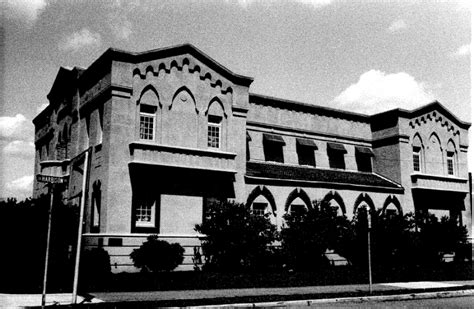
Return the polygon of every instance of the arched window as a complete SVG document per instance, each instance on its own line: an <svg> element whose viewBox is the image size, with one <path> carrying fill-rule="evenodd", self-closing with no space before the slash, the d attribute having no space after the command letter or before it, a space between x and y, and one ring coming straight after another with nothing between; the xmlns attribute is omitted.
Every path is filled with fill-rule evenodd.
<svg viewBox="0 0 474 309"><path fill-rule="evenodd" d="M222 148L223 142L224 131L225 127L224 124L225 114L223 106L221 102L218 98L214 98L209 104L206 114L208 119L207 124L207 146L210 148L214 148L218 149Z"/></svg>
<svg viewBox="0 0 474 309"><path fill-rule="evenodd" d="M337 214L340 215L345 215L346 213L346 208L344 202L342 198L337 191L330 191L323 199L323 201L327 202L333 209L337 209Z"/></svg>
<svg viewBox="0 0 474 309"><path fill-rule="evenodd" d="M158 94L155 89L150 84L144 88L140 97L138 101L139 109L139 139L142 140L154 141L156 138L157 116L156 118L158 107L161 107ZM98 116L101 118L102 114Z"/></svg>
<svg viewBox="0 0 474 309"><path fill-rule="evenodd" d="M447 174L452 176L457 175L457 153L456 148L454 142L450 139L448 142L446 152L446 158Z"/></svg>
<svg viewBox="0 0 474 309"><path fill-rule="evenodd" d="M263 215L270 214L270 219L273 224L276 224L276 206L274 198L270 191L264 186L258 186L253 189L249 196L247 200L246 206L250 208L253 214L258 215Z"/></svg>
<svg viewBox="0 0 474 309"><path fill-rule="evenodd" d="M419 134L417 133L414 137L412 142L413 154L413 170L416 172L422 172L423 170L423 145L422 140Z"/></svg>
<svg viewBox="0 0 474 309"><path fill-rule="evenodd" d="M300 213L305 212L309 210L311 206L311 201L309 197L305 191L301 189L297 188L299 189L294 189L289 195L285 204L285 211L289 213Z"/></svg>
<svg viewBox="0 0 474 309"><path fill-rule="evenodd" d="M389 196L388 196L384 203L382 210L382 215L394 216L399 215L399 216L403 215L403 212L400 203L396 197L392 195L391 195Z"/></svg>
<svg viewBox="0 0 474 309"><path fill-rule="evenodd" d="M372 200L369 195L365 193L361 193L356 200L354 204L354 215L358 215L358 212L362 210L364 208L366 212L369 208L371 213L375 213L375 206Z"/></svg>

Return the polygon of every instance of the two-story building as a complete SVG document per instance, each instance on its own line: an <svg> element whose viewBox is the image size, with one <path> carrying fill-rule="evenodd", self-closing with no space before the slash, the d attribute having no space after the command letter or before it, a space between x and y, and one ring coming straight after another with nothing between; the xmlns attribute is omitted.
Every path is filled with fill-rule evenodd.
<svg viewBox="0 0 474 309"><path fill-rule="evenodd" d="M194 231L195 224L201 223L208 204L216 199L234 199L247 204L256 213L268 213L275 224L282 226L285 212L310 208L312 199L326 199L343 214L351 218L364 206L401 215L407 212L430 210L459 218L460 223L471 225L468 191L467 153L469 124L458 119L439 103L435 102L412 111L397 109L372 116L249 93L249 87L254 79L233 73L193 46L187 44L139 53L110 49L87 68L61 68L48 96L50 103L34 120L36 153L35 173L63 176L69 180L61 196L66 202L79 205L85 176L86 182L85 247L102 246L110 253L113 271L134 270L129 253L142 244L148 234L157 234L164 240L181 243L185 249L185 260L180 269L191 269L194 248L200 245L199 235ZM34 197L47 192L44 183L34 182ZM90 159L85 162L85 151Z"/></svg>

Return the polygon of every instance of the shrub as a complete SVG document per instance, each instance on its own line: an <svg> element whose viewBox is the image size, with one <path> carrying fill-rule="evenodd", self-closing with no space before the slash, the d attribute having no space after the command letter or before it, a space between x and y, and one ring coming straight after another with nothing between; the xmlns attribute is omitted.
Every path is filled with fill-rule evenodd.
<svg viewBox="0 0 474 309"><path fill-rule="evenodd" d="M213 203L208 207L205 220L202 224L196 225L195 230L200 233L207 235L202 243L202 247L204 259L204 264L203 269L208 270L228 271L251 270L265 268L267 259L271 249L269 245L277 239L277 235L276 226L271 223L268 215L260 216L252 214L251 209L243 204L225 201Z"/></svg>
<svg viewBox="0 0 474 309"><path fill-rule="evenodd" d="M80 282L81 286L88 286L89 289L98 287L102 286L107 282L111 275L110 258L108 252L102 248L98 247L90 250L85 250L82 254L80 269L81 276Z"/></svg>
<svg viewBox="0 0 474 309"><path fill-rule="evenodd" d="M151 235L147 237L147 241L142 244L139 249L134 249L130 256L133 261L135 267L139 268L145 272L152 272L154 273L164 271L170 271L174 269L183 262L183 258L184 250L180 244L176 243L171 244L162 240L158 240L158 235Z"/></svg>
<svg viewBox="0 0 474 309"><path fill-rule="evenodd" d="M313 270L322 267L328 263L324 254L327 249L333 249L342 255L346 250L351 231L349 222L346 217L337 215L337 210L333 208L325 201L314 201L312 209L302 213L289 213L284 216L285 224L281 231L282 249L287 262L290 267L299 270Z"/></svg>

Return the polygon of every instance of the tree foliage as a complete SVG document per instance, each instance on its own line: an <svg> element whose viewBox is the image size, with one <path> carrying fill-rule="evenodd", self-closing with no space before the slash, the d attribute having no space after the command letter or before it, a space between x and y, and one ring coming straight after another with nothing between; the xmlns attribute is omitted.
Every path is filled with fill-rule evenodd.
<svg viewBox="0 0 474 309"><path fill-rule="evenodd" d="M174 269L183 262L184 256L184 249L180 244L176 243L171 244L162 240L158 240L158 235L151 235L147 237L147 241L142 244L138 249L134 249L130 255L135 267L139 268L145 272L151 272L155 273L165 271L170 271Z"/></svg>
<svg viewBox="0 0 474 309"><path fill-rule="evenodd" d="M327 265L327 261L324 254L328 249L333 249L340 253L345 252L350 237L351 229L350 223L345 216L338 215L337 210L325 201L313 201L313 207L305 212L288 213L284 217L285 222L281 232L282 248L289 267L301 270L316 269Z"/></svg>
<svg viewBox="0 0 474 309"><path fill-rule="evenodd" d="M202 224L196 225L195 230L200 233L207 236L202 243L202 247L204 258L204 268L208 270L231 271L248 270L264 268L271 251L270 245L277 239L277 233L276 226L270 222L269 215L261 216L253 214L251 210L243 204L225 201L212 203L206 210L206 218Z"/></svg>

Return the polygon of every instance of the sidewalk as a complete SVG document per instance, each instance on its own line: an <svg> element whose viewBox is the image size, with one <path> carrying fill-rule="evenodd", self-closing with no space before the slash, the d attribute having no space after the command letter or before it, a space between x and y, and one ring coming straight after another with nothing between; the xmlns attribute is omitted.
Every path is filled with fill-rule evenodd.
<svg viewBox="0 0 474 309"><path fill-rule="evenodd" d="M91 308L111 307L106 305L112 303L114 307L121 307L133 305L135 308L139 302L143 305L147 304L155 306L193 306L206 305L250 303L300 300L311 299L321 299L369 296L369 285L357 284L355 285L344 285L322 286L278 288L234 289L210 290L159 291L143 292L101 292L84 295L88 301L83 304L90 304ZM416 282L378 283L373 285L373 295L395 295L417 293L447 291L472 290L474 294L474 280L468 281ZM0 307L17 308L41 306L41 295L5 294L0 294ZM47 294L47 305L67 305L71 303L71 294ZM83 301L83 297L78 297L78 304Z"/></svg>

